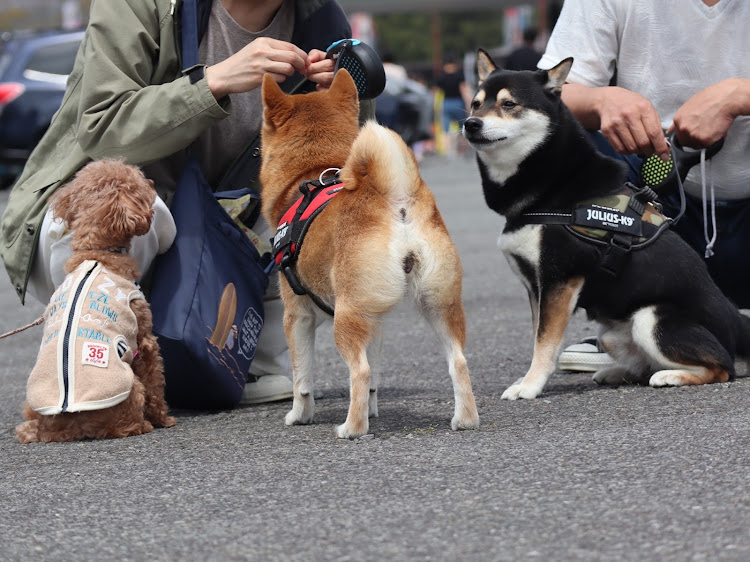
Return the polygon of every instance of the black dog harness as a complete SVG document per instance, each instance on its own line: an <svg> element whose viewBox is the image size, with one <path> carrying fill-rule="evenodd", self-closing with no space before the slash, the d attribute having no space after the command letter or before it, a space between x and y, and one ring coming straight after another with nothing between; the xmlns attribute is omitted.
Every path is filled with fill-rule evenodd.
<svg viewBox="0 0 750 562"><path fill-rule="evenodd" d="M304 238L313 220L321 212L334 196L338 194L343 187L337 174L320 180L307 180L302 182L299 189L303 195L290 207L280 220L276 234L272 240L275 269L279 269L283 272L293 291L298 295L308 295L319 308L330 315L334 315L334 310L318 297L305 288L299 280L294 270Z"/></svg>
<svg viewBox="0 0 750 562"><path fill-rule="evenodd" d="M626 262L630 252L644 248L654 242L658 236L670 226L672 220L661 214L659 204L655 202L657 195L650 187L639 188L627 182L622 190L612 195L588 200L578 203L571 213L557 212L536 212L522 214L518 219L513 221L513 225L524 226L529 224L562 225L578 237L591 243L606 247L602 255L599 266L610 275L617 276Z"/></svg>

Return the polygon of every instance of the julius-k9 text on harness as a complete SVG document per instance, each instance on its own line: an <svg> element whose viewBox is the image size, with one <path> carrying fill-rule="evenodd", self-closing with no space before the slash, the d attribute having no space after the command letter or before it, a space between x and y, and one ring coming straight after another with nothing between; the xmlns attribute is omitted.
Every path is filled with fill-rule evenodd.
<svg viewBox="0 0 750 562"><path fill-rule="evenodd" d="M275 268L282 271L294 292L299 295L308 295L319 308L330 315L334 314L333 309L303 286L299 280L294 270L303 242L306 233L311 223L325 207L332 198L339 193L343 186L337 174L317 180L309 180L303 181L299 188L302 195L285 213L279 223L276 234L272 240L272 252L274 259Z"/></svg>
<svg viewBox="0 0 750 562"><path fill-rule="evenodd" d="M583 201L577 204L571 212L539 212L523 214L514 224L520 225L533 224L564 225L570 232L587 241L602 246L604 249L599 266L607 273L616 276L624 265L630 252L649 246L673 221L664 216L655 202L657 195L650 187L639 188L627 182L622 190L613 194Z"/></svg>

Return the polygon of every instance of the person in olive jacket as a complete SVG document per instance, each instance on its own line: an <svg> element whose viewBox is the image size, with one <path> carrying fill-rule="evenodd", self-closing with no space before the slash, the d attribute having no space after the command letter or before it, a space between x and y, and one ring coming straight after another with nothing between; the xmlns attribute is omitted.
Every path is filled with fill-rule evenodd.
<svg viewBox="0 0 750 562"><path fill-rule="evenodd" d="M89 22L60 107L13 188L2 218L0 252L12 284L23 304L28 292L45 304L64 275L62 267L70 253L67 243L71 234L48 213L49 197L90 160L113 157L141 166L158 191L153 229L131 249L145 272L156 254L167 250L174 237L174 223L167 208L186 158L186 149L197 150L205 177L215 188L240 153L251 143L259 145L263 110L259 87L265 73L271 74L288 92L306 78L301 91L329 86L333 76L334 61L325 58L325 49L335 41L352 36L350 26L340 6L333 0L198 0L199 65L186 70L181 64L181 0L124 0L92 3ZM291 385L286 345L281 322L281 301L270 294L266 296L266 320L243 398L244 403L255 403L291 397ZM258 162L251 174L257 173L260 150L251 150ZM363 104L363 114L373 109Z"/></svg>

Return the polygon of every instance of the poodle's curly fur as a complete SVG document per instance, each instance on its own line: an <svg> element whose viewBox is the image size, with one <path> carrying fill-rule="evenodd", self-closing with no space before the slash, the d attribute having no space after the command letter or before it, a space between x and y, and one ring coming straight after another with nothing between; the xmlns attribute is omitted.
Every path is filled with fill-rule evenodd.
<svg viewBox="0 0 750 562"><path fill-rule="evenodd" d="M71 247L73 254L66 263L65 270L69 273L86 260L95 260L107 269L128 279L135 280L140 276L138 262L128 253L117 253L109 250L123 247L129 250L132 237L148 233L153 216L153 203L156 196L152 181L146 178L138 167L126 164L121 160L106 159L89 163L77 173L73 180L55 194L51 203L55 217L62 218L73 232ZM131 307L138 321L137 345L138 353L133 360L134 384L128 399L107 409L52 415L41 415L25 403L23 410L24 422L17 426L15 433L20 443L44 442L126 437L150 432L155 427L169 427L177 423L173 417L168 416L168 406L164 398L164 385L163 364L157 340L152 331L152 318L149 306L145 300L133 300Z"/></svg>

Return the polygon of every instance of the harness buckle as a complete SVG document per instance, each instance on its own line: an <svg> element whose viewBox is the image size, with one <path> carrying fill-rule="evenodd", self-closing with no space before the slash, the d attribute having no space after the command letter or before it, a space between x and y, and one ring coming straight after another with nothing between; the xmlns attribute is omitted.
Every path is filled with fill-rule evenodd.
<svg viewBox="0 0 750 562"><path fill-rule="evenodd" d="M278 261L279 268L291 267L293 261L293 257L288 247L284 252L279 262Z"/></svg>
<svg viewBox="0 0 750 562"><path fill-rule="evenodd" d="M615 277L618 275L628 258L632 245L632 236L619 233L614 233L610 239L609 244L602 257L600 263L600 267L607 273Z"/></svg>
<svg viewBox="0 0 750 562"><path fill-rule="evenodd" d="M314 184L316 182L313 180L306 180L301 183L299 187L299 191L306 197L309 197L311 191L310 186L310 184Z"/></svg>

